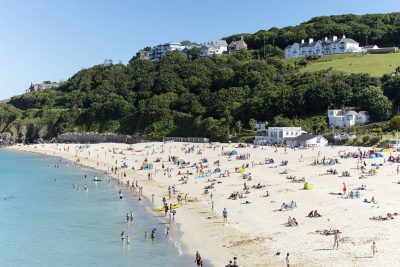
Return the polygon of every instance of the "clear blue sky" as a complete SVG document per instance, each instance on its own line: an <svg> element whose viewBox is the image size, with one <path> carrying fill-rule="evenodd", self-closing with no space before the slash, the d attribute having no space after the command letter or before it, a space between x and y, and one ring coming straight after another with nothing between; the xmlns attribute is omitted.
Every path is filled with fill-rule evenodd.
<svg viewBox="0 0 400 267"><path fill-rule="evenodd" d="M140 48L170 41L192 40L198 42L215 39L237 33L247 32L252 33L262 29L295 25L316 16L349 13L359 14L372 13L383 13L400 11L400 0L392 0L369 1L355 0L322 1L316 0L288 0L284 1L252 0L245 1L233 0L171 1L157 0L152 1L126 0L115 0L111 1L99 0L0 0L0 99L23 93L30 83L46 80L59 81L61 78L65 80L82 68L101 63L107 58L126 63Z"/></svg>

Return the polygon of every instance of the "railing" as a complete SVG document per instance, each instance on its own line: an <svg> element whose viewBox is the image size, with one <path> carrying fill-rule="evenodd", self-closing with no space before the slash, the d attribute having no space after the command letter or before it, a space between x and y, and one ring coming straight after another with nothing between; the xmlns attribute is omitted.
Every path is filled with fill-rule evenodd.
<svg viewBox="0 0 400 267"><path fill-rule="evenodd" d="M169 141L178 142L182 142L199 143L208 143L210 142L209 138L191 137L163 137L163 142L171 142Z"/></svg>

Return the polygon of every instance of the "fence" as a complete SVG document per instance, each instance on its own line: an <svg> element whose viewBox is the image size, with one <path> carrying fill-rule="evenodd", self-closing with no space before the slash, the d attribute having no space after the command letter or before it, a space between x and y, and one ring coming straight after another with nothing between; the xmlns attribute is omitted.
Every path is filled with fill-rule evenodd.
<svg viewBox="0 0 400 267"><path fill-rule="evenodd" d="M190 137L189 137L163 137L163 142L167 142L171 141L178 142L182 142L199 143L208 143L210 142L209 138Z"/></svg>

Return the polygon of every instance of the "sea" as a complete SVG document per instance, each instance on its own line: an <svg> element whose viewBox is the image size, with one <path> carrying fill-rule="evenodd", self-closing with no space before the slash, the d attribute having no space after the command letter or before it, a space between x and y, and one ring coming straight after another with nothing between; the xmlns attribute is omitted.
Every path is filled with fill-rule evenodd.
<svg viewBox="0 0 400 267"><path fill-rule="evenodd" d="M194 257L186 253L179 241L179 225L169 225L162 214L155 214L147 208L146 199L139 203L137 195L123 191L124 198L119 201L117 184L108 182L103 173L91 169L79 168L72 163L57 158L47 157L29 153L0 150L0 267L35 266L41 267L74 266L136 266L188 267L194 265ZM156 228L156 237L154 241L145 240L144 235L146 230L150 235L152 228ZM125 213L132 210L134 217L133 223L126 223ZM121 241L120 235L123 230L130 238L130 244ZM105 179L100 182L91 181L94 176ZM170 226L170 235L166 239L165 230ZM73 185L80 186L81 190L74 189ZM82 189L86 183L88 191Z"/></svg>

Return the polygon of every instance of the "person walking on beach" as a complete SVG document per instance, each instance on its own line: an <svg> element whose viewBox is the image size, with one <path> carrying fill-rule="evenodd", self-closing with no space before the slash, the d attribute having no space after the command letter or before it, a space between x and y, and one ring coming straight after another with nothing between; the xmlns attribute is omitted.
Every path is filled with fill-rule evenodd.
<svg viewBox="0 0 400 267"><path fill-rule="evenodd" d="M168 239L169 233L169 227L166 227L165 230L165 235L166 239Z"/></svg>
<svg viewBox="0 0 400 267"><path fill-rule="evenodd" d="M200 255L198 251L196 252L195 261L197 265L197 267L201 267L202 263L202 260Z"/></svg>
<svg viewBox="0 0 400 267"><path fill-rule="evenodd" d="M339 234L339 230L336 230L334 236L334 244L333 248L334 250L336 246L337 249L338 251L340 238Z"/></svg>
<svg viewBox="0 0 400 267"><path fill-rule="evenodd" d="M371 247L372 251L372 257L375 257L375 255L377 252L377 247L375 242L374 240Z"/></svg>
<svg viewBox="0 0 400 267"><path fill-rule="evenodd" d="M228 213L225 207L222 214L223 216L223 221L226 222L227 222Z"/></svg>
<svg viewBox="0 0 400 267"><path fill-rule="evenodd" d="M288 252L285 258L285 262L287 267L290 267L289 253Z"/></svg>
<svg viewBox="0 0 400 267"><path fill-rule="evenodd" d="M343 190L342 188L343 192L344 197L346 194L347 188L345 182L343 182Z"/></svg>

